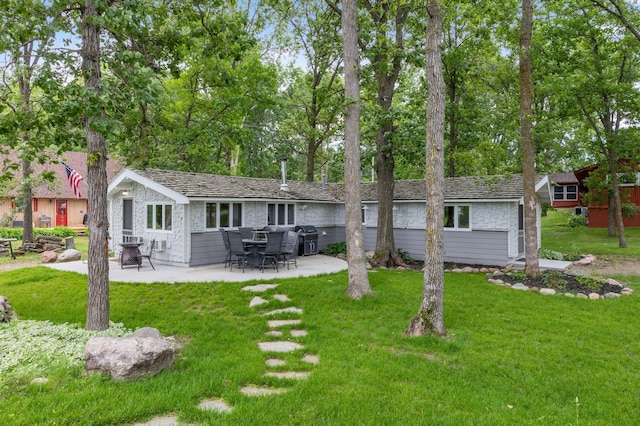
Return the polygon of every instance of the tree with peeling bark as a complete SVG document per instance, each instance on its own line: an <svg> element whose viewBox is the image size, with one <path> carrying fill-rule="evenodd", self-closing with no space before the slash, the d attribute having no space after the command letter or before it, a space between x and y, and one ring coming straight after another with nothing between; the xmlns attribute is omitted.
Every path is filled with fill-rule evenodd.
<svg viewBox="0 0 640 426"><path fill-rule="evenodd" d="M445 85L443 76L441 48L442 32L442 10L439 0L429 0L427 7L428 17L426 40L426 76L429 92L427 110L426 163L426 226L423 295L419 311L411 320L406 333L410 336L420 336L428 333L442 336L446 336L443 314L444 270L444 128L445 106Z"/></svg>
<svg viewBox="0 0 640 426"><path fill-rule="evenodd" d="M345 218L347 253L348 269L348 287L346 294L350 297L357 299L372 293L369 282L367 273L361 215L362 206L360 189L361 185L360 150L360 119L359 66L357 36L357 0L344 0L342 14L343 44L343 56L345 79L345 97L346 101L345 122L345 165L344 176L345 198Z"/></svg>
<svg viewBox="0 0 640 426"><path fill-rule="evenodd" d="M532 134L533 124L531 116L532 112L533 87L531 57L531 44L533 24L533 0L522 0L522 11L520 41L520 120L521 142L523 157L522 162L523 174L524 208L525 275L532 277L537 277L539 273L538 244L537 215L537 206L535 188L535 145Z"/></svg>

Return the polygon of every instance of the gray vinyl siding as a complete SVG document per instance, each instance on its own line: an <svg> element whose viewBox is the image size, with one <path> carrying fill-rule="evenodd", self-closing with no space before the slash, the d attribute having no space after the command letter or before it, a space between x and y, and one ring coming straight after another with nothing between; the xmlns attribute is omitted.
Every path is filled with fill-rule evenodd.
<svg viewBox="0 0 640 426"><path fill-rule="evenodd" d="M478 264L496 266L504 266L511 260L508 256L508 231L445 231L444 240L445 251L444 262L451 262L471 264ZM425 231L414 229L394 229L394 236L396 248L401 249L409 254L416 260L424 261L425 255ZM376 242L376 227L366 227L364 231L365 250L370 251L375 250Z"/></svg>
<svg viewBox="0 0 640 426"><path fill-rule="evenodd" d="M508 255L508 232L504 231L475 231L465 232L445 231L445 253L444 257L446 262L452 262L498 266L504 266L511 260Z"/></svg>
<svg viewBox="0 0 640 426"><path fill-rule="evenodd" d="M223 263L227 253L221 235L219 231L212 231L214 232L195 233L191 234L191 259L189 263L190 266L199 266Z"/></svg>

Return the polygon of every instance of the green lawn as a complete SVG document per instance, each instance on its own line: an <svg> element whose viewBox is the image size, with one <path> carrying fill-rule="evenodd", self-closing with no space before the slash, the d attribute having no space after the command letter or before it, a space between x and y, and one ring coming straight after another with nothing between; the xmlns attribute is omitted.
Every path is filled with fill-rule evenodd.
<svg viewBox="0 0 640 426"><path fill-rule="evenodd" d="M291 302L273 301L256 309L247 307L254 294L239 290L248 283L166 284L110 284L111 319L131 329L146 326L157 327L165 336L175 336L184 346L174 367L154 377L120 384L102 376L85 376L82 367L55 367L30 359L35 371L26 377L10 371L0 373L0 401L3 424L14 425L84 424L99 425L131 424L165 414L176 414L183 423L246 425L272 424L391 425L540 425L640 425L640 330L637 326L638 297L593 301L520 292L488 284L480 274L447 274L445 278L445 321L450 337L407 338L403 332L419 306L422 289L421 273L382 270L369 273L375 296L357 302L345 297L347 273L279 281L280 286L262 297L277 293L289 295ZM37 320L84 325L86 306L86 277L39 267L0 272L0 294L8 297L21 320ZM558 226L567 222L566 212L553 211L543 219L543 247L566 253L577 251L615 259L640 255L640 229L627 229L627 250L617 249L617 238L606 238L606 231ZM297 382L264 377L268 355L259 350L258 342L268 340L265 311L294 305L304 310L302 327L309 335L293 339L305 345L305 350L277 356L288 364L275 370L311 370L310 378ZM290 391L278 396L250 398L239 392L246 385L285 387ZM235 408L229 415L199 411L196 405L205 398L222 398ZM300 361L305 353L319 355L320 365L314 366ZM35 376L48 376L49 384L42 386L29 383ZM86 238L76 238L77 248L86 253ZM635 276L626 282L639 289L640 277ZM10 352L0 339L0 355Z"/></svg>
<svg viewBox="0 0 640 426"><path fill-rule="evenodd" d="M569 217L572 213L572 209L559 209L555 211L549 210L547 217L542 217L542 247L552 250L567 253L577 251L583 254L591 253L597 256L616 257L640 257L640 228L626 228L625 233L627 248L623 249L618 247L618 237L607 237L607 228L597 228L579 227L573 228L566 226Z"/></svg>
<svg viewBox="0 0 640 426"><path fill-rule="evenodd" d="M292 302L273 301L256 309L247 307L254 294L239 290L247 283L167 284L111 284L111 319L133 329L149 325L185 343L175 367L154 377L121 384L99 376L85 376L80 368L43 372L51 381L45 386L29 385L31 377L5 377L0 388L3 424L15 425L81 424L102 425L129 424L172 412L186 423L234 425L311 424L352 425L542 425L635 425L640 423L640 329L636 326L640 300L636 295L615 300L592 301L520 292L488 284L481 275L446 274L445 321L450 338L408 338L402 333L421 302L422 274L387 270L369 273L375 296L357 302L344 296L347 273L280 281L280 286L264 295L287 294ZM86 277L38 267L0 273L0 293L8 297L20 318L83 324L85 316ZM268 339L265 311L288 306L303 308L302 327L309 335L295 339L305 346L305 350L281 356L291 369L313 371L307 380L296 382L263 377L267 355L258 349L258 342ZM238 391L247 384L289 387L288 393L251 399ZM196 406L204 398L224 398L235 410L229 414L202 413ZM312 367L300 361L302 353L319 354L320 364Z"/></svg>

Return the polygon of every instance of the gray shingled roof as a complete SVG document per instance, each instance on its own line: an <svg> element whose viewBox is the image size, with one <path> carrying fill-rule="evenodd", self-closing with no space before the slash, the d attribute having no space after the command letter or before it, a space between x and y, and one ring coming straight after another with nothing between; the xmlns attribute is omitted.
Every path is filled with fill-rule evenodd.
<svg viewBox="0 0 640 426"><path fill-rule="evenodd" d="M462 177L445 178L445 188L444 195L446 200L503 199L516 199L524 196L522 174L515 174L506 176L484 176ZM425 180L400 180L395 182L394 195L394 200L426 200L426 187ZM377 182L363 184L362 195L363 201L372 201L377 200ZM536 182L540 181L543 176L538 176Z"/></svg>
<svg viewBox="0 0 640 426"><path fill-rule="evenodd" d="M327 184L323 190L322 184L296 181L288 181L289 191L280 190L281 180L217 175L151 169L141 171L133 170L139 174L189 198L265 199L300 200L338 202L344 201L344 189L342 184ZM445 200L504 199L516 199L523 196L522 174L500 176L458 177L445 179ZM394 200L426 200L425 180L401 180L396 182L394 192ZM362 183L362 201L377 201L377 182ZM537 176L538 183L544 176Z"/></svg>
<svg viewBox="0 0 640 426"><path fill-rule="evenodd" d="M558 184L562 185L567 184L578 184L578 180L576 176L572 171L568 173L561 173L551 174L549 177L552 184Z"/></svg>
<svg viewBox="0 0 640 426"><path fill-rule="evenodd" d="M268 179L218 175L151 169L142 171L134 170L135 173L152 180L164 186L189 198L270 199L323 201L336 202L336 198L330 193L322 189L322 184L294 181L287 181L288 191L280 190L281 181L277 179Z"/></svg>

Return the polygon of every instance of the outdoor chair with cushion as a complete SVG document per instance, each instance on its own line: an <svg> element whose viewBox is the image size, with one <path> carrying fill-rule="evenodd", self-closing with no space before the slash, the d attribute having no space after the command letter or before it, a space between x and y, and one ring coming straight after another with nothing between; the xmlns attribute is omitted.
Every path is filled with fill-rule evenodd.
<svg viewBox="0 0 640 426"><path fill-rule="evenodd" d="M270 232L268 236L266 245L263 251L259 251L260 259L260 268L263 273L265 268L266 267L274 267L278 272L278 265L282 247L282 241L284 234L283 232Z"/></svg>
<svg viewBox="0 0 640 426"><path fill-rule="evenodd" d="M281 254L280 258L284 267L285 263L289 270L290 263L293 262L297 269L298 243L298 233L293 231L289 231L285 234L287 238L283 238Z"/></svg>
<svg viewBox="0 0 640 426"><path fill-rule="evenodd" d="M142 263L142 260L146 258L149 262L153 269L154 270L156 269L151 261L151 258L155 244L155 239L151 239L153 240L148 241L143 248L138 256L138 270L140 270L140 267Z"/></svg>
<svg viewBox="0 0 640 426"><path fill-rule="evenodd" d="M230 249L231 256L230 263L230 270L233 271L233 265L237 263L237 266L242 268L244 274L245 266L249 261L252 252L245 249L240 232L236 231L228 231L227 233Z"/></svg>

